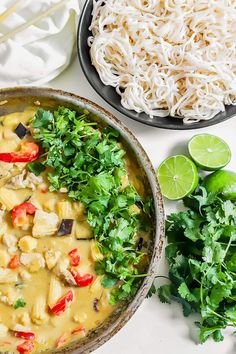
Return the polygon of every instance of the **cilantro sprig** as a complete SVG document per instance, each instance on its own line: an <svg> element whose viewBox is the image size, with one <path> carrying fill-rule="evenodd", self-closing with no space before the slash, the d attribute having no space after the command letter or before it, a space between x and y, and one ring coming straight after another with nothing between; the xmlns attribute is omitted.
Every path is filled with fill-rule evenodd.
<svg viewBox="0 0 236 354"><path fill-rule="evenodd" d="M116 286L112 293L111 302L114 303L118 300L126 300L135 293L140 282L140 277L144 276L139 270L139 266L144 254L137 249L135 236L138 230L148 223L152 202L148 200L144 202L133 186L129 184L126 188L121 188L122 180L126 174L124 158L126 153L119 142L119 133L110 127L99 128L96 122L91 122L88 118L88 112L79 115L65 107L60 107L54 113L42 109L38 110L32 122L35 131L33 135L34 139L38 141L44 150L44 161L30 166L31 171L43 170L42 165L49 167L51 171L47 176L50 183L50 191L56 191L66 186L70 198L83 203L86 209L87 219L93 230L94 238L98 241L101 252L105 255L104 260L96 263L96 273L104 275L102 283L105 288ZM132 206L136 203L141 206L141 213L134 213Z"/></svg>
<svg viewBox="0 0 236 354"><path fill-rule="evenodd" d="M236 202L222 199L221 195L207 194L205 188L201 187L197 192L184 200L185 205L188 210L171 214L167 220L167 230L168 244L165 251L169 266L169 278L171 283L158 288L159 297L162 302L169 303L176 301L182 304L184 315L188 316L192 313L198 313L201 317L201 322L196 323L200 330L199 338L201 343L205 342L211 335L216 342L223 341L222 330L229 326L236 327L236 211Z"/></svg>

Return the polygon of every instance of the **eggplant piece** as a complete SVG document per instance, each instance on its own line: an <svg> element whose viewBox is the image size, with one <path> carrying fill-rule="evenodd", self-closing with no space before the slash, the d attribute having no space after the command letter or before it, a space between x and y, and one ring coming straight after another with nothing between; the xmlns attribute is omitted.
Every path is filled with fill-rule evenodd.
<svg viewBox="0 0 236 354"><path fill-rule="evenodd" d="M141 236L138 241L136 249L137 251L141 251L144 245L144 240Z"/></svg>
<svg viewBox="0 0 236 354"><path fill-rule="evenodd" d="M136 201L135 205L140 209L142 210L143 206L143 203L140 201Z"/></svg>
<svg viewBox="0 0 236 354"><path fill-rule="evenodd" d="M21 123L20 122L16 128L15 127L14 133L21 139L23 139L28 132L28 129Z"/></svg>
<svg viewBox="0 0 236 354"><path fill-rule="evenodd" d="M99 299L97 298L95 298L93 302L93 308L95 312L99 312Z"/></svg>
<svg viewBox="0 0 236 354"><path fill-rule="evenodd" d="M59 236L63 236L70 235L72 231L73 225L74 220L72 219L62 219L57 235Z"/></svg>

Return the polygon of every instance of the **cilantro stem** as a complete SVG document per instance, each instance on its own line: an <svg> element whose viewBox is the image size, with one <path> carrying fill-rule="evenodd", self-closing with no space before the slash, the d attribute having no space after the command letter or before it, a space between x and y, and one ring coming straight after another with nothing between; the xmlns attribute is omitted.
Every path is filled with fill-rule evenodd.
<svg viewBox="0 0 236 354"><path fill-rule="evenodd" d="M130 278L141 278L153 275L151 274L147 274L149 273L145 274L139 274L130 276Z"/></svg>
<svg viewBox="0 0 236 354"><path fill-rule="evenodd" d="M225 258L227 254L229 249L234 237L235 237L235 235L231 235L230 239L229 240L228 244L226 248L224 258Z"/></svg>

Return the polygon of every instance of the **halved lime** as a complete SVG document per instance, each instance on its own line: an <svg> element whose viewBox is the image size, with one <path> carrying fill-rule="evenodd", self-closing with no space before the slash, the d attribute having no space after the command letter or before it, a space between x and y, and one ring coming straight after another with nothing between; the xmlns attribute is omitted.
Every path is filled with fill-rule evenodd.
<svg viewBox="0 0 236 354"><path fill-rule="evenodd" d="M168 158L162 162L157 171L157 177L159 181L162 193L165 197L171 200L176 200L184 198L187 195L193 192L197 186L199 178L197 168L193 162L187 157L183 155L176 155Z"/></svg>
<svg viewBox="0 0 236 354"><path fill-rule="evenodd" d="M188 142L188 148L190 155L196 164L202 169L208 171L217 170L226 166L230 162L231 156L231 152L229 147L225 141L218 137L210 134L200 134L195 136Z"/></svg>
<svg viewBox="0 0 236 354"><path fill-rule="evenodd" d="M218 193L222 193L223 194L225 198L229 199L236 200L236 173L231 171L225 170L221 170L213 173L204 178L203 184L208 192Z"/></svg>

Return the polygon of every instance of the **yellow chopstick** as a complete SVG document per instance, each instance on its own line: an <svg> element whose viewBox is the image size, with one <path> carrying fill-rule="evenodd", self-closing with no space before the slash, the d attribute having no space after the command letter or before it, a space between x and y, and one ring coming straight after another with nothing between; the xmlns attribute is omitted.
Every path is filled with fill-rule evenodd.
<svg viewBox="0 0 236 354"><path fill-rule="evenodd" d="M33 19L19 26L15 29L7 34L0 37L0 44L6 41L18 33L23 31L32 25L33 25L43 19L51 15L57 11L59 9L67 2L70 0L63 0L58 3L57 3L41 14L37 16Z"/></svg>
<svg viewBox="0 0 236 354"><path fill-rule="evenodd" d="M18 0L16 1L15 2L15 3L11 5L8 9L1 14L0 15L0 22L2 22L10 16L20 7L23 2L23 0Z"/></svg>

